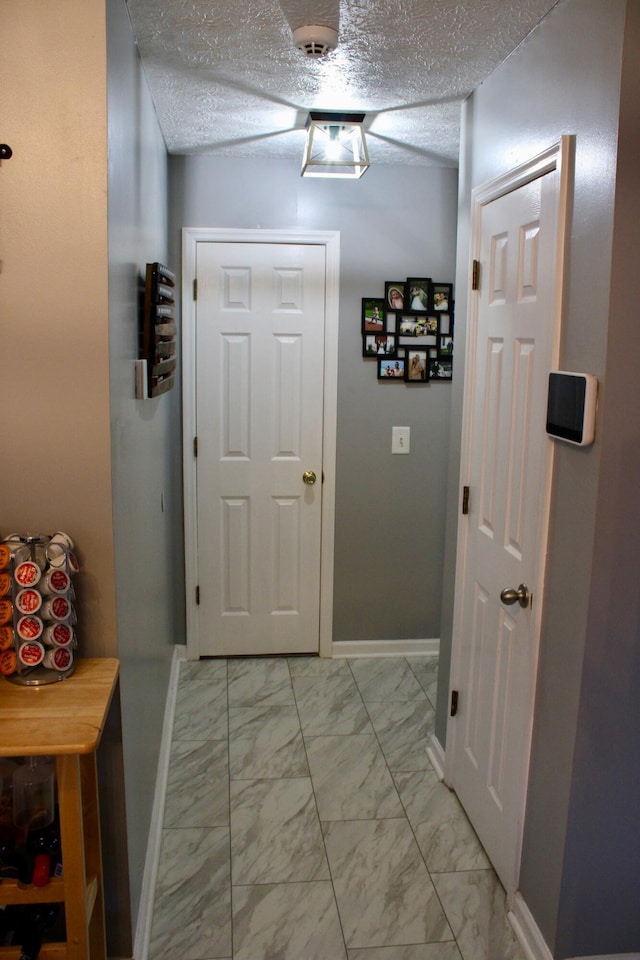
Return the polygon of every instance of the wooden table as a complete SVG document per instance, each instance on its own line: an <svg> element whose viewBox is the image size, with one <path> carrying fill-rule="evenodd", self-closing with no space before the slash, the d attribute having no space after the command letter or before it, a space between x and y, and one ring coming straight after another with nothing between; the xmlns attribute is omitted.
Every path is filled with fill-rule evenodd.
<svg viewBox="0 0 640 960"><path fill-rule="evenodd" d="M0 904L64 903L67 937L66 943L43 944L39 960L106 960L105 927L96 753L117 680L119 663L116 659L77 659L75 672L65 680L42 686L27 687L0 680L0 757L50 755L56 757L58 799L64 878L52 878L48 886L37 888L12 880L0 880ZM20 958L20 947L0 947L0 958Z"/></svg>

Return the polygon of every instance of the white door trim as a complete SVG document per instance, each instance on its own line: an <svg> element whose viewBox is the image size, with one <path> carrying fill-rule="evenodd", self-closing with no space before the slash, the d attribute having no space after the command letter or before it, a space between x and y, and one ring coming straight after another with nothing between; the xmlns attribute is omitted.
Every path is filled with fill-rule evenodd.
<svg viewBox="0 0 640 960"><path fill-rule="evenodd" d="M200 650L196 604L196 589L198 582L197 539L196 463L194 453L194 439L197 435L195 378L196 362L195 324L196 313L193 289L196 272L197 242L281 243L323 245L326 251L326 297L323 436L323 495L321 540L319 654L325 657L332 657L332 645L335 514L335 478L336 456L340 236L338 231L278 230L210 228L186 228L182 230L182 354L183 456L187 657L191 660L198 659Z"/></svg>
<svg viewBox="0 0 640 960"><path fill-rule="evenodd" d="M558 194L554 307L554 327L552 337L552 363L557 366L559 354L563 298L570 176L574 137L566 135L533 159L478 187L472 192L471 209L468 304L468 317L466 337L463 411L461 451L460 487L468 481L471 459L473 400L473 387L476 377L476 364L478 295L472 292L471 283L473 261L480 258L482 208L502 196L556 169L559 175ZM548 458L542 504L538 582L532 587L536 602L534 609L536 618L535 638L539 641L540 625L544 601L543 590L551 496L553 444L549 444ZM450 690L457 689L462 671L462 644L456 640L461 634L464 591L457 572L453 622ZM448 718L444 780L455 788L453 762L457 725ZM512 882L506 892L509 899L514 896L518 886L524 827L524 806L519 821L519 835L513 861ZM464 569L463 559L466 555L469 525L463 521L458 523L456 571ZM531 693L526 749L529 757L533 724L535 681L538 652L538 646L533 653L533 684Z"/></svg>

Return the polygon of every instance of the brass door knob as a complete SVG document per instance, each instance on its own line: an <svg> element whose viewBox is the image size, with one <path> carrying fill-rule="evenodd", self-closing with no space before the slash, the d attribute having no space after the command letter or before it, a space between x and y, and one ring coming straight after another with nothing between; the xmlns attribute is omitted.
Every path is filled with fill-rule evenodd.
<svg viewBox="0 0 640 960"><path fill-rule="evenodd" d="M517 602L522 608L526 608L530 605L532 597L528 588L525 584L521 583L517 589L511 588L505 588L501 591L500 598L501 602L506 605L512 605Z"/></svg>
<svg viewBox="0 0 640 960"><path fill-rule="evenodd" d="M316 483L317 477L315 472L311 470L308 470L303 473L302 478L303 482L308 485L312 485Z"/></svg>

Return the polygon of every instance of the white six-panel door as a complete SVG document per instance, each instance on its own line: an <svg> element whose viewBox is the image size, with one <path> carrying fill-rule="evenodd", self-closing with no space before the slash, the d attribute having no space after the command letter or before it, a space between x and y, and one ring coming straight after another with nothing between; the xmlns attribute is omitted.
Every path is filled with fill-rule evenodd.
<svg viewBox="0 0 640 960"><path fill-rule="evenodd" d="M197 244L196 364L197 458L197 542L199 591L198 628L200 655L219 655L318 652L320 585L323 447L323 391L325 299L325 249L323 245L217 242ZM302 480L306 471L314 473L317 481L310 485Z"/></svg>
<svg viewBox="0 0 640 960"><path fill-rule="evenodd" d="M467 448L464 454L463 476L470 489L468 517L462 518L459 542L452 672L452 686L458 693L458 711L448 727L448 775L508 893L516 891L528 771L531 725L539 636L549 496L552 443L545 434L547 384L557 345L559 168L552 164L552 169L476 208L481 280L469 339L472 349L465 386ZM500 599L504 588L516 590L523 584L530 594L526 607Z"/></svg>

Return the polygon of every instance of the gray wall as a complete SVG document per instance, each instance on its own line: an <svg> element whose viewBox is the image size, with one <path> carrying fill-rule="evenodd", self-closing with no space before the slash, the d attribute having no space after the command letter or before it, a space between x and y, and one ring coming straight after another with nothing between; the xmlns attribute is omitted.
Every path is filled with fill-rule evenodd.
<svg viewBox="0 0 640 960"><path fill-rule="evenodd" d="M359 182L301 179L298 163L238 161L200 157L174 157L170 159L172 260L177 261L181 226L296 228L341 231L340 307L334 620L334 640L419 639L439 637L451 384L434 384L423 387L377 382L375 362L362 360L361 297L384 296L384 281L426 275L442 281L453 281L455 249L457 171L451 169L373 166ZM391 456L391 426L411 426L411 455Z"/></svg>
<svg viewBox="0 0 640 960"><path fill-rule="evenodd" d="M134 926L137 919L173 644L185 642L181 483L180 388L154 400L141 401L134 398L134 362L138 349L140 301L147 261L167 262L167 156L139 60L123 0L107 0L108 57L109 243L109 320L113 515L115 550L118 652L121 662L122 711L131 904Z"/></svg>
<svg viewBox="0 0 640 960"><path fill-rule="evenodd" d="M631 569L637 576L638 510L629 500L638 475L638 389L627 347L638 338L633 316L637 299L637 271L629 253L637 246L638 183L632 153L637 147L637 77L629 77L631 108L624 119L635 140L615 178L625 0L562 0L526 42L477 90L466 105L460 180L458 327L461 331L468 257L468 215L471 189L533 156L567 132L576 135L575 171L561 355L563 368L597 373L601 385L596 444L583 450L559 444L555 458L552 511L530 777L520 889L540 929L559 958L637 950L640 936L638 905L631 903L640 855L632 811L638 809L637 753L640 742L637 710L633 706L633 681L638 679L638 630L637 587L629 581ZM462 372L459 364L454 385L449 540L453 540L459 495L458 461ZM452 597L448 592L443 613L443 665L449 660ZM437 733L442 740L446 730L446 693L440 689ZM619 194L614 253L624 250L626 259L611 266L616 186ZM637 21L627 39L631 49L638 41ZM452 551L446 558L447 574L452 570ZM629 604L619 583L635 598Z"/></svg>

